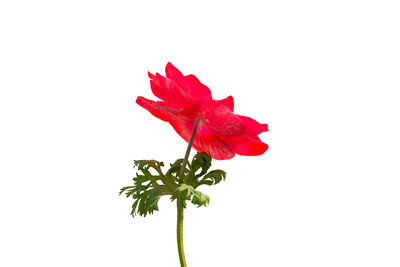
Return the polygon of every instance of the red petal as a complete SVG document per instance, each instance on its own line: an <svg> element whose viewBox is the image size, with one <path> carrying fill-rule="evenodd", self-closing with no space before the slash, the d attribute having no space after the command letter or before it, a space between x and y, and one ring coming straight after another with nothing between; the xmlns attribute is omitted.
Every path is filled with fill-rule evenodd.
<svg viewBox="0 0 400 267"><path fill-rule="evenodd" d="M160 119L170 123L175 130L182 138L188 142L192 132L194 125L194 121L186 118L185 116L181 115L180 111L176 109L169 106L162 102L156 102L146 99L142 97L138 97L136 101L140 106L148 110L152 114L156 117Z"/></svg>
<svg viewBox="0 0 400 267"><path fill-rule="evenodd" d="M211 92L209 88L205 85L200 82L196 76L192 75L189 75L184 77L183 83L182 87L193 97L199 100L211 99Z"/></svg>
<svg viewBox="0 0 400 267"><path fill-rule="evenodd" d="M218 160L231 159L235 154L229 146L224 141L205 125L203 121L201 121L193 143L193 148L200 152L205 152L209 154L213 158Z"/></svg>
<svg viewBox="0 0 400 267"><path fill-rule="evenodd" d="M180 111L167 105L163 102L155 102L139 96L136 101L140 106L148 110L153 115L162 120L169 122L174 129L184 140L188 142L190 138L194 125L194 120L191 120L182 115ZM202 121L198 129L193 145L193 147L200 152L205 152L211 155L215 159L219 160L232 158L235 154L225 142L206 127Z"/></svg>
<svg viewBox="0 0 400 267"><path fill-rule="evenodd" d="M174 66L169 62L168 62L165 69L166 75L166 77L171 79L180 84L180 82L184 77L182 73Z"/></svg>
<svg viewBox="0 0 400 267"><path fill-rule="evenodd" d="M234 108L234 101L232 96L228 96L227 98L220 100L216 101L219 103L226 106L229 110L233 112Z"/></svg>
<svg viewBox="0 0 400 267"><path fill-rule="evenodd" d="M164 77L157 73L150 82L153 94L170 105L176 107L184 108L189 107L195 104L196 100L187 93L180 88L178 86L173 80Z"/></svg>
<svg viewBox="0 0 400 267"><path fill-rule="evenodd" d="M163 102L155 102L142 97L138 97L136 101L140 106L148 110L151 114L160 119L170 123L175 130L182 138L188 142L190 138L194 125L194 121L187 118L180 113L180 111L174 108L167 105Z"/></svg>
<svg viewBox="0 0 400 267"><path fill-rule="evenodd" d="M262 142L258 136L254 135L251 132L247 131L242 135L237 137L235 137L223 139L232 149L234 152L240 155L249 156L254 156L263 154L268 148L268 145Z"/></svg>
<svg viewBox="0 0 400 267"><path fill-rule="evenodd" d="M238 116L243 122L250 131L251 131L256 135L257 135L263 132L268 131L268 125L266 124L261 124L259 123L255 120L249 117L238 115Z"/></svg>
<svg viewBox="0 0 400 267"><path fill-rule="evenodd" d="M234 114L224 105L219 105L209 110L204 114L204 118L206 119L207 125L209 128L216 132L216 134L223 136L237 136L243 133L246 127L242 121L238 116Z"/></svg>
<svg viewBox="0 0 400 267"><path fill-rule="evenodd" d="M236 145L233 149L233 151L239 155L250 156L255 156L263 154L268 148L269 146L261 141L257 142L253 140L249 140L246 142L241 142Z"/></svg>
<svg viewBox="0 0 400 267"><path fill-rule="evenodd" d="M179 113L180 111L179 110L166 104L166 103L158 101L158 102L153 101L142 97L138 97L136 101L137 104L146 109L153 115L158 118L165 121L170 122L172 118L173 119L175 118L184 117Z"/></svg>
<svg viewBox="0 0 400 267"><path fill-rule="evenodd" d="M154 79L155 77L152 73L148 72L148 76L150 79Z"/></svg>
<svg viewBox="0 0 400 267"><path fill-rule="evenodd" d="M189 75L185 76L174 66L169 62L166 66L165 70L166 74L166 77L172 80L183 90L187 93L194 98L198 100L211 99L211 92L209 88L203 84L193 75Z"/></svg>

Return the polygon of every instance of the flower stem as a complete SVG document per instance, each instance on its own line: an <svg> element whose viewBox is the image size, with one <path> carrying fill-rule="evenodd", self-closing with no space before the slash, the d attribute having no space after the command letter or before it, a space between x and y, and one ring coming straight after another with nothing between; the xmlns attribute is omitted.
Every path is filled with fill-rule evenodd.
<svg viewBox="0 0 400 267"><path fill-rule="evenodd" d="M195 137L199 122L200 122L200 117L196 118L193 130L189 141L188 144L181 168L179 176L179 183L180 185L183 181L184 176L184 172L188 159L193 142Z"/></svg>
<svg viewBox="0 0 400 267"><path fill-rule="evenodd" d="M183 225L184 213L184 209L182 205L178 200L177 202L177 241L179 258L181 267L187 267L184 250L183 241Z"/></svg>
<svg viewBox="0 0 400 267"><path fill-rule="evenodd" d="M183 228L184 212L184 208L182 204L178 200L177 202L177 241L179 258L181 267L187 267L184 251L183 240ZM186 150L185 156L182 163L181 169L179 175L179 184L183 183L184 176L184 172L188 159L190 152L196 133L200 121L200 117L198 117L195 121L194 127Z"/></svg>

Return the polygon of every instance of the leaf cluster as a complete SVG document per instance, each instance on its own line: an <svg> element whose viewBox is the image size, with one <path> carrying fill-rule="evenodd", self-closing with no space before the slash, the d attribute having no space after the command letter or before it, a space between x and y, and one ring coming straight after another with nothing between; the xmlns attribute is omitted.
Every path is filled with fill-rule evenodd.
<svg viewBox="0 0 400 267"><path fill-rule="evenodd" d="M213 170L208 172L211 166L211 157L205 153L197 153L193 158L191 162L188 162L183 172L183 181L181 184L179 175L182 167L183 159L176 160L164 174L161 168L164 166L163 162L152 160L135 160L134 165L138 171L133 179L134 185L123 187L120 191L120 195L124 193L126 197L134 199L131 214L134 218L136 215L145 216L158 210L158 202L161 197L165 195L171 195L171 200L178 200L186 209L187 205L185 201L189 201L198 206L207 206L210 200L209 196L195 189L201 185L212 185L217 184L226 178L226 173L221 170Z"/></svg>

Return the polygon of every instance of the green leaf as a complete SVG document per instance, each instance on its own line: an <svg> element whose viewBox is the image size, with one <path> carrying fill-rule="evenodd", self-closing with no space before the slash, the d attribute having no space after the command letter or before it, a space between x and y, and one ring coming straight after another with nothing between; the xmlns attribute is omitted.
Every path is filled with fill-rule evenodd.
<svg viewBox="0 0 400 267"><path fill-rule="evenodd" d="M158 210L158 202L161 196L165 195L172 194L172 192L168 186L164 183L163 179L164 175L161 170L164 163L153 160L138 160L134 162L134 166L137 167L138 171L133 179L135 185L123 187L120 191L120 195L125 192L126 197L132 197L134 200L132 207L131 215L134 217L136 215L145 216L148 214L152 214L153 212ZM151 173L151 168L157 172L157 175ZM163 184L159 184L160 181Z"/></svg>
<svg viewBox="0 0 400 267"><path fill-rule="evenodd" d="M198 207L203 206L207 206L209 204L210 200L209 196L199 191L195 190L192 199L192 203L198 205Z"/></svg>
<svg viewBox="0 0 400 267"><path fill-rule="evenodd" d="M226 178L226 172L222 170L213 170L208 173L200 180L194 184L195 189L196 188L201 185L204 184L209 185L213 185L217 184L223 180L227 179Z"/></svg>
<svg viewBox="0 0 400 267"><path fill-rule="evenodd" d="M134 217L135 213L135 212L141 216L145 216L144 217L148 214L152 214L154 211L158 211L158 202L161 196L168 194L169 194L169 189L165 186L156 186L149 190L137 195L137 200L135 201L139 202L139 204L136 211L132 210L132 214Z"/></svg>
<svg viewBox="0 0 400 267"><path fill-rule="evenodd" d="M161 167L165 165L163 164L165 163L154 160L135 160L134 162L134 166L138 168L140 170L146 167L150 167L159 166Z"/></svg>
<svg viewBox="0 0 400 267"><path fill-rule="evenodd" d="M171 195L171 200L177 200L186 208L187 206L186 201L190 201L199 207L209 205L210 198L205 194L195 189L202 184L211 185L217 184L226 178L226 173L221 170L214 170L207 172L211 166L211 158L208 154L200 152L196 154L190 163L185 166L183 183L179 185L179 175L181 170L183 159L176 160L164 174L161 169L165 163L154 160L137 160L133 162L138 171L133 179L134 185L121 188L119 194L125 194L125 196L134 200L132 207L131 214L134 218L136 215L145 216L158 210L158 202L161 197L165 195Z"/></svg>
<svg viewBox="0 0 400 267"><path fill-rule="evenodd" d="M195 190L191 185L183 184L181 184L172 195L171 198L172 201L176 199L181 203L184 208L188 207L187 206L186 201L189 200L194 204L195 204L199 207L202 206L206 206L208 205L210 200L208 196L199 191Z"/></svg>
<svg viewBox="0 0 400 267"><path fill-rule="evenodd" d="M166 176L171 179L178 183L179 181L179 176L183 160L184 159L179 159L174 162L174 163L169 166L171 166L169 170L166 172ZM186 166L184 173L185 177L190 171L191 170L187 169L187 166Z"/></svg>
<svg viewBox="0 0 400 267"><path fill-rule="evenodd" d="M206 173L211 166L211 160L212 160L211 156L206 153L202 152L199 152L194 156L192 161L191 168L196 178L200 177ZM196 175L196 173L201 167L201 171L200 173Z"/></svg>

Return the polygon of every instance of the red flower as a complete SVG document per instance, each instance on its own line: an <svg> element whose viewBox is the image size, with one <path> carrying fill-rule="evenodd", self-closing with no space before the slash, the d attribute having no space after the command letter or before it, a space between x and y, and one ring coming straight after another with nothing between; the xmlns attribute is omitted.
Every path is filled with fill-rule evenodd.
<svg viewBox="0 0 400 267"><path fill-rule="evenodd" d="M263 154L268 149L268 145L262 142L258 136L262 132L268 131L268 124L261 124L251 118L234 114L233 111L234 104L232 96L226 98L221 100L213 100L209 88L201 83L194 75L189 75L185 76L176 68L169 62L166 67L166 78L157 73L154 75L149 72L150 83L153 94L162 100L155 102L139 96L136 101L140 106L146 109L152 114L158 118L170 123L175 130L182 138L188 142L192 132L196 117L201 118L193 144L193 146L197 151L208 153L212 158L221 160L233 158L235 154L250 156Z"/></svg>

